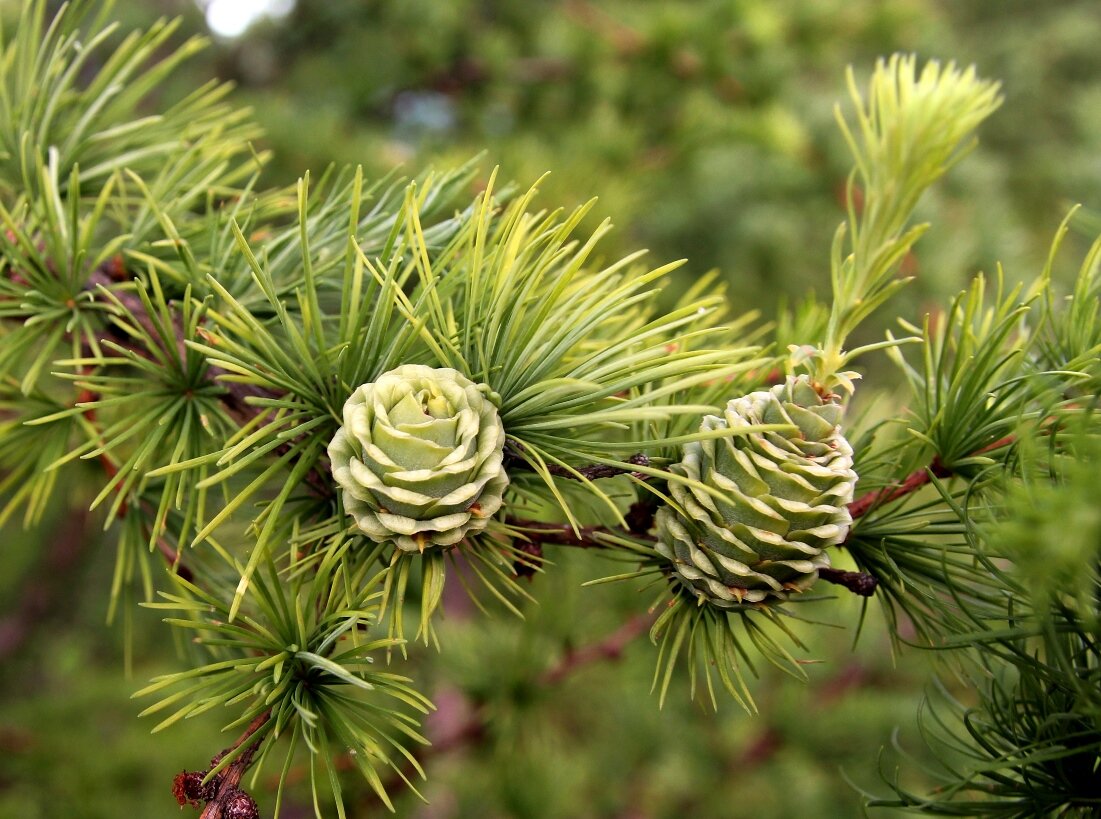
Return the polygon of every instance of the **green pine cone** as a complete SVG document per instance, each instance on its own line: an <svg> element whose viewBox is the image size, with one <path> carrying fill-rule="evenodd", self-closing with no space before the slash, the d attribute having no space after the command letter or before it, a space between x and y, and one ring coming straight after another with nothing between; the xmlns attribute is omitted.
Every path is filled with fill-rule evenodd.
<svg viewBox="0 0 1101 819"><path fill-rule="evenodd" d="M760 424L793 424L797 429L789 433L766 432L692 442L684 447L682 462L671 466L672 471L720 491L726 500L678 482L669 482L675 506L664 506L657 512L657 549L674 563L674 575L700 599L726 609L773 599L786 599L790 593L806 591L830 563L824 548L842 542L852 521L846 505L851 501L857 476L852 467L852 449L839 430L843 408L833 396L822 397L807 376L789 377L784 384L729 401L723 417L705 416L700 430L731 429Z"/></svg>
<svg viewBox="0 0 1101 819"><path fill-rule="evenodd" d="M503 466L504 429L495 406L487 397L488 387L477 385L453 369L407 364L383 374L374 382L362 385L349 397L343 409L343 424L328 447L333 477L343 490L344 507L364 533L377 542L392 541L405 552L422 552L427 548L453 546L469 533L482 530L501 505L509 480Z"/></svg>

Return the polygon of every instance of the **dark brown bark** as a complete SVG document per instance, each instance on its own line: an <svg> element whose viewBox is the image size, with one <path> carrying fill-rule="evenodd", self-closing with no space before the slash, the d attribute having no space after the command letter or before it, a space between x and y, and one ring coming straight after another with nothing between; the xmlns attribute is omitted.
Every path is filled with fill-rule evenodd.
<svg viewBox="0 0 1101 819"><path fill-rule="evenodd" d="M207 802L199 819L259 819L259 814L255 801L239 787L241 779L251 765L264 737L251 742L253 736L270 720L272 713L268 710L256 717L234 744L213 758L207 771L195 772L184 771L174 779L173 792L180 805L190 804L197 806L199 802ZM203 785L203 780L209 773L225 756L246 745L250 743L221 771Z"/></svg>
<svg viewBox="0 0 1101 819"><path fill-rule="evenodd" d="M842 586L857 595L867 597L873 596L878 586L879 580L874 576L865 572L859 572L845 571L831 568L819 569L819 578L829 583Z"/></svg>
<svg viewBox="0 0 1101 819"><path fill-rule="evenodd" d="M548 669L538 678L542 687L554 687L583 668L594 663L619 660L630 643L649 630L655 618L652 613L643 613L635 615L606 637L598 641L577 649L568 649L558 663Z"/></svg>

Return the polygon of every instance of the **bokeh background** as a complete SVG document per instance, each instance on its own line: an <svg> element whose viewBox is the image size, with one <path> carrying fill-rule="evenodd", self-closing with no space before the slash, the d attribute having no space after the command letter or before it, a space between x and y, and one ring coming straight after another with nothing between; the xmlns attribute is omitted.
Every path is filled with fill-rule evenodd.
<svg viewBox="0 0 1101 819"><path fill-rule="evenodd" d="M862 78L878 56L899 50L971 65L1004 83L1005 105L981 131L981 144L921 205L935 227L906 265L917 281L894 311L914 320L961 287L972 273L1003 265L1010 280L1032 276L1044 261L1052 234L1072 203L1086 204L1069 242L1084 244L1101 223L1101 6L1091 0L304 0L118 0L113 13L124 31L163 15L184 17L179 35L208 33L212 46L173 77L169 89L179 96L213 76L236 81L238 103L252 107L275 154L267 180L274 186L335 163L361 163L369 178L454 165L482 154L481 166L527 185L550 170L541 187L545 207L572 206L599 195L589 226L609 216L618 228L602 246L608 258L648 247L654 263L689 258L678 284L718 267L738 308L774 312L777 301L825 291L831 236L841 218L849 158L834 122L834 105L846 99L845 66ZM567 651L611 633L649 601L627 588L580 589L581 582L615 570L585 554L555 553L556 569L534 581L526 620L484 619L457 597L448 600L443 652L414 650L408 669L441 706L428 728L442 748L428 757L427 805L401 795L397 814L420 817L850 817L860 814L860 787L882 791L880 752L897 728L902 745L917 749L914 715L929 679L929 658L913 652L892 653L876 610L869 610L858 642L851 629L807 628L810 685L762 671L758 716L749 717L730 702L717 713L689 701L682 680L662 711L649 691L655 652L639 639L617 660L588 665L557 684L546 677ZM95 517L75 512L88 501L75 486L36 532L6 521L0 535L0 818L172 816L171 776L183 767L198 768L230 739L218 732L228 717L217 713L151 737L130 694L152 675L175 667L174 646L155 616L135 608L104 625L114 557ZM385 815L363 784L352 784L354 816ZM287 796L284 817L311 816L307 791L300 784ZM853 624L860 604L842 599L826 611L827 620ZM260 771L257 795L270 814L269 771ZM20 0L0 0L1 19L10 26ZM479 730L462 732L479 712L489 716Z"/></svg>

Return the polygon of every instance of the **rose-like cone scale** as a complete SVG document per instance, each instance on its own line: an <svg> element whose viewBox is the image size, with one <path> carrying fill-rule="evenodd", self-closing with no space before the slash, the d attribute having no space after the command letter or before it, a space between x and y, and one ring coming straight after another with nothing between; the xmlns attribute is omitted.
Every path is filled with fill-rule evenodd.
<svg viewBox="0 0 1101 819"><path fill-rule="evenodd" d="M834 396L822 396L806 376L789 377L784 384L729 401L722 418L706 415L700 430L730 429L761 424L791 424L791 432L756 432L693 442L684 447L683 460L670 469L719 491L721 498L699 488L671 480L670 489L675 505L661 507L656 516L658 551L672 560L674 576L701 600L725 609L775 599L786 600L790 593L805 591L831 562L823 550L844 540L852 520L846 505L851 501L857 476L852 468L852 450L839 428L843 409Z"/></svg>
<svg viewBox="0 0 1101 819"><path fill-rule="evenodd" d="M483 529L501 505L508 478L502 463L505 434L496 406L487 398L488 387L477 385L456 370L406 364L383 374L374 382L362 385L349 397L343 409L343 424L328 447L333 477L343 490L344 509L353 516L359 529L378 543L391 541L404 552L423 552L426 548L454 546L468 534Z"/></svg>

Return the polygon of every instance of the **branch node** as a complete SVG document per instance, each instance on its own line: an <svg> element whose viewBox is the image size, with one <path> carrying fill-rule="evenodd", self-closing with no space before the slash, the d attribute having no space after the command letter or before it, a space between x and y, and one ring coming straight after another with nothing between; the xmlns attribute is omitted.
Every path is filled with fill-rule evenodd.
<svg viewBox="0 0 1101 819"><path fill-rule="evenodd" d="M818 573L820 579L833 584L842 586L857 595L865 597L873 596L878 586L879 580L871 573L846 571L830 568L821 568Z"/></svg>
<svg viewBox="0 0 1101 819"><path fill-rule="evenodd" d="M552 465L548 467L549 472L554 475L574 480L584 479L589 481L613 477L624 474L630 474L643 477L638 473L615 466L603 464L594 464L589 466L569 467L557 465ZM636 466L649 466L650 462L648 456L643 453L637 453L627 458L627 463Z"/></svg>
<svg viewBox="0 0 1101 819"><path fill-rule="evenodd" d="M270 709L256 717L233 745L215 755L206 771L183 771L174 778L173 793L181 807L187 804L198 807L200 802L206 803L199 819L259 819L259 809L253 798L239 787L240 781L250 766L263 738L254 741L223 770L212 777L204 784L204 780L227 754L247 743L272 718Z"/></svg>

